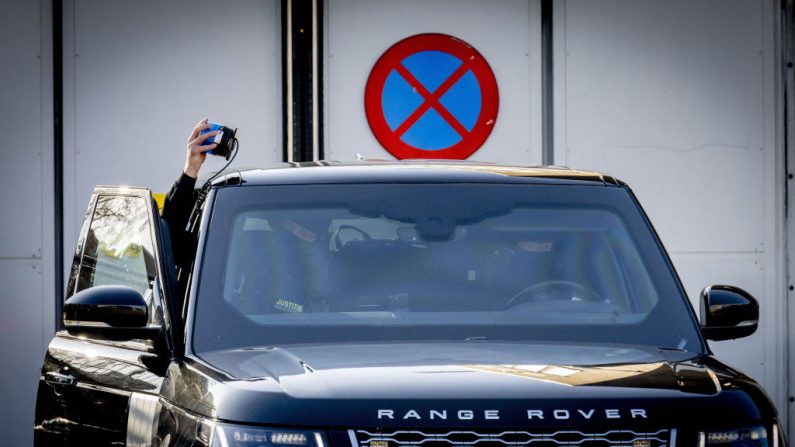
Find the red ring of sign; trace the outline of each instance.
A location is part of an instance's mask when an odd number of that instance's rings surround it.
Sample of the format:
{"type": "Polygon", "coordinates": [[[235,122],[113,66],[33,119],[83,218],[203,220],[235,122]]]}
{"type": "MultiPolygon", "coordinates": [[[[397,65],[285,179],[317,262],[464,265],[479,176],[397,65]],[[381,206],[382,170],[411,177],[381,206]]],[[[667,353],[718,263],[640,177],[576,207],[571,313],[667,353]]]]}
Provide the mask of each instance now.
{"type": "MultiPolygon", "coordinates": [[[[485,58],[466,42],[452,36],[441,34],[419,34],[400,41],[387,50],[376,62],[367,81],[365,93],[365,109],[368,122],[374,134],[383,147],[398,159],[418,158],[437,159],[466,159],[480,148],[493,130],[499,107],[499,95],[495,77],[485,58]],[[405,70],[401,63],[406,58],[415,53],[432,50],[446,52],[460,59],[463,63],[456,72],[466,67],[472,71],[479,84],[481,96],[481,111],[471,131],[461,135],[461,141],[447,148],[438,150],[423,150],[410,145],[401,140],[403,124],[394,131],[390,128],[383,113],[382,102],[383,89],[387,78],[393,69],[405,70]]],[[[464,69],[457,78],[450,82],[456,74],[451,75],[435,92],[430,93],[421,86],[413,85],[426,100],[412,114],[419,113],[424,114],[430,107],[434,107],[449,124],[449,118],[456,119],[438,101],[449,88],[469,70],[464,69]]],[[[458,133],[464,127],[459,124],[458,133]]]]}

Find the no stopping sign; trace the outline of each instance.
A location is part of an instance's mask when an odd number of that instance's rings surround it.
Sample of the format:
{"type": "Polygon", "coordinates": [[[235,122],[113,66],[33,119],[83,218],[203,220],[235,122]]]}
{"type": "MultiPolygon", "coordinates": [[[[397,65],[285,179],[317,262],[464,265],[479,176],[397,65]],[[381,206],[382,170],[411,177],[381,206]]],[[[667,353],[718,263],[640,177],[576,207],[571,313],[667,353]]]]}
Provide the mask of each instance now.
{"type": "Polygon", "coordinates": [[[499,95],[495,77],[485,58],[467,43],[452,36],[441,34],[421,34],[406,38],[390,48],[378,59],[369,76],[365,92],[365,109],[368,122],[375,136],[385,149],[397,158],[466,159],[481,147],[490,134],[495,124],[499,107],[499,95]]]}

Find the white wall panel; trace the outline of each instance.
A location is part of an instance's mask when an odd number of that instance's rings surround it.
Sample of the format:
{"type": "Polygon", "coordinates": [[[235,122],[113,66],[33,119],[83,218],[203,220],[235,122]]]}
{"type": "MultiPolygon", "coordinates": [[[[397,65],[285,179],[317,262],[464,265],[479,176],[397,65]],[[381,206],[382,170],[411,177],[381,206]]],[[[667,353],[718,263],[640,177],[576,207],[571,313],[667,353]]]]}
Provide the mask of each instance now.
{"type": "MultiPolygon", "coordinates": [[[[3,242],[0,246],[0,258],[40,258],[42,254],[42,233],[43,229],[41,201],[42,191],[41,153],[40,130],[36,127],[41,121],[40,117],[33,121],[21,123],[14,119],[8,120],[0,115],[0,122],[10,123],[8,129],[15,129],[8,133],[17,134],[10,145],[2,148],[3,154],[0,163],[0,189],[3,197],[0,205],[4,211],[0,213],[0,228],[4,228],[3,242]],[[26,133],[32,128],[36,133],[26,133]],[[21,221],[27,222],[20,226],[21,221]]],[[[37,111],[40,103],[38,91],[21,91],[20,93],[32,93],[37,111]]]]}
{"type": "Polygon", "coordinates": [[[555,161],[575,167],[606,171],[630,183],[648,211],[670,251],[697,252],[742,252],[763,250],[764,222],[764,111],[762,57],[762,2],[751,0],[719,1],[673,1],[613,1],[607,2],[567,1],[565,11],[565,75],[555,78],[566,84],[565,136],[557,148],[555,161]]]}
{"type": "Polygon", "coordinates": [[[26,261],[0,259],[0,282],[3,286],[2,304],[3,310],[0,314],[0,352],[4,358],[0,365],[0,393],[3,397],[4,406],[0,416],[0,430],[3,434],[2,445],[10,447],[32,445],[36,391],[44,354],[42,347],[44,342],[40,328],[51,321],[44,321],[44,317],[52,314],[43,310],[42,266],[40,262],[32,260],[26,261]]]}
{"type": "Polygon", "coordinates": [[[382,148],[371,132],[365,116],[364,99],[365,86],[372,67],[380,56],[395,43],[407,37],[422,33],[442,33],[452,35],[469,43],[485,57],[495,75],[500,93],[500,107],[494,130],[481,148],[469,159],[476,160],[499,160],[527,164],[541,164],[540,101],[540,4],[534,0],[467,1],[441,0],[432,2],[413,0],[396,2],[385,0],[328,0],[327,5],[326,35],[325,134],[325,159],[353,160],[357,152],[367,158],[394,159],[392,155],[382,148]]]}
{"type": "Polygon", "coordinates": [[[777,2],[746,0],[606,1],[568,0],[555,3],[555,163],[603,171],[628,182],[640,199],[671,255],[695,307],[700,290],[706,285],[720,283],[741,286],[759,299],[762,312],[759,332],[744,340],[710,343],[717,355],[762,382],[782,413],[787,411],[784,348],[787,342],[784,316],[782,224],[783,220],[783,159],[778,128],[776,36],[777,2]]]}
{"type": "Polygon", "coordinates": [[[0,214],[0,228],[4,229],[0,249],[0,257],[33,258],[42,256],[41,161],[41,129],[44,118],[42,111],[42,61],[40,31],[40,8],[38,2],[23,1],[3,2],[0,18],[0,111],[0,121],[3,127],[3,137],[0,143],[0,204],[3,210],[0,214]],[[22,216],[28,224],[20,225],[22,216]]]}
{"type": "Polygon", "coordinates": [[[3,127],[3,137],[0,143],[0,233],[0,309],[0,394],[5,404],[0,412],[0,430],[3,446],[19,447],[32,445],[36,388],[46,345],[53,326],[53,291],[52,148],[52,85],[50,1],[15,0],[3,2],[0,18],[0,121],[3,127]]]}
{"type": "MultiPolygon", "coordinates": [[[[282,119],[280,39],[281,23],[278,1],[243,0],[226,2],[176,0],[166,1],[110,2],[99,0],[76,0],[66,5],[65,34],[65,132],[66,138],[65,163],[67,224],[65,238],[67,254],[73,245],[91,191],[96,184],[128,184],[151,187],[155,192],[166,192],[183,169],[186,139],[194,124],[203,117],[240,128],[240,153],[233,166],[250,166],[282,161],[281,123],[282,119]]],[[[220,169],[227,160],[209,156],[203,172],[220,169]]]]}

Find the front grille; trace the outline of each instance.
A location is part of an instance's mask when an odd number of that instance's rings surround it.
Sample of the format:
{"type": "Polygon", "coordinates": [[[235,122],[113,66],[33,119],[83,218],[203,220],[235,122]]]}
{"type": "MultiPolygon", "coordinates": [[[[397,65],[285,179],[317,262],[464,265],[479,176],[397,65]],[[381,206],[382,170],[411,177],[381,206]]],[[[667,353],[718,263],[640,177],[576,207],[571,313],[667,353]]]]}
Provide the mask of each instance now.
{"type": "Polygon", "coordinates": [[[464,430],[452,431],[386,430],[382,432],[363,430],[351,430],[350,434],[354,447],[494,447],[517,446],[548,447],[570,446],[593,447],[675,447],[675,430],[664,429],[656,431],[611,430],[601,431],[567,430],[545,431],[496,431],[492,432],[464,430]]]}

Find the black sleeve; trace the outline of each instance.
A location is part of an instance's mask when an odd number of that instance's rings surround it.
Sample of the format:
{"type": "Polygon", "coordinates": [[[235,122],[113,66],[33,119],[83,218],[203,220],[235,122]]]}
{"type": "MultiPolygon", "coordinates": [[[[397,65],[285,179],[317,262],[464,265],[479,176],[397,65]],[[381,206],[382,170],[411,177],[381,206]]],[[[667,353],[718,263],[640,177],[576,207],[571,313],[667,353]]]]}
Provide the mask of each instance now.
{"type": "Polygon", "coordinates": [[[161,216],[168,226],[174,258],[177,267],[184,268],[190,267],[193,255],[193,245],[186,227],[198,195],[194,189],[197,180],[183,173],[174,184],[165,199],[161,216]]]}

